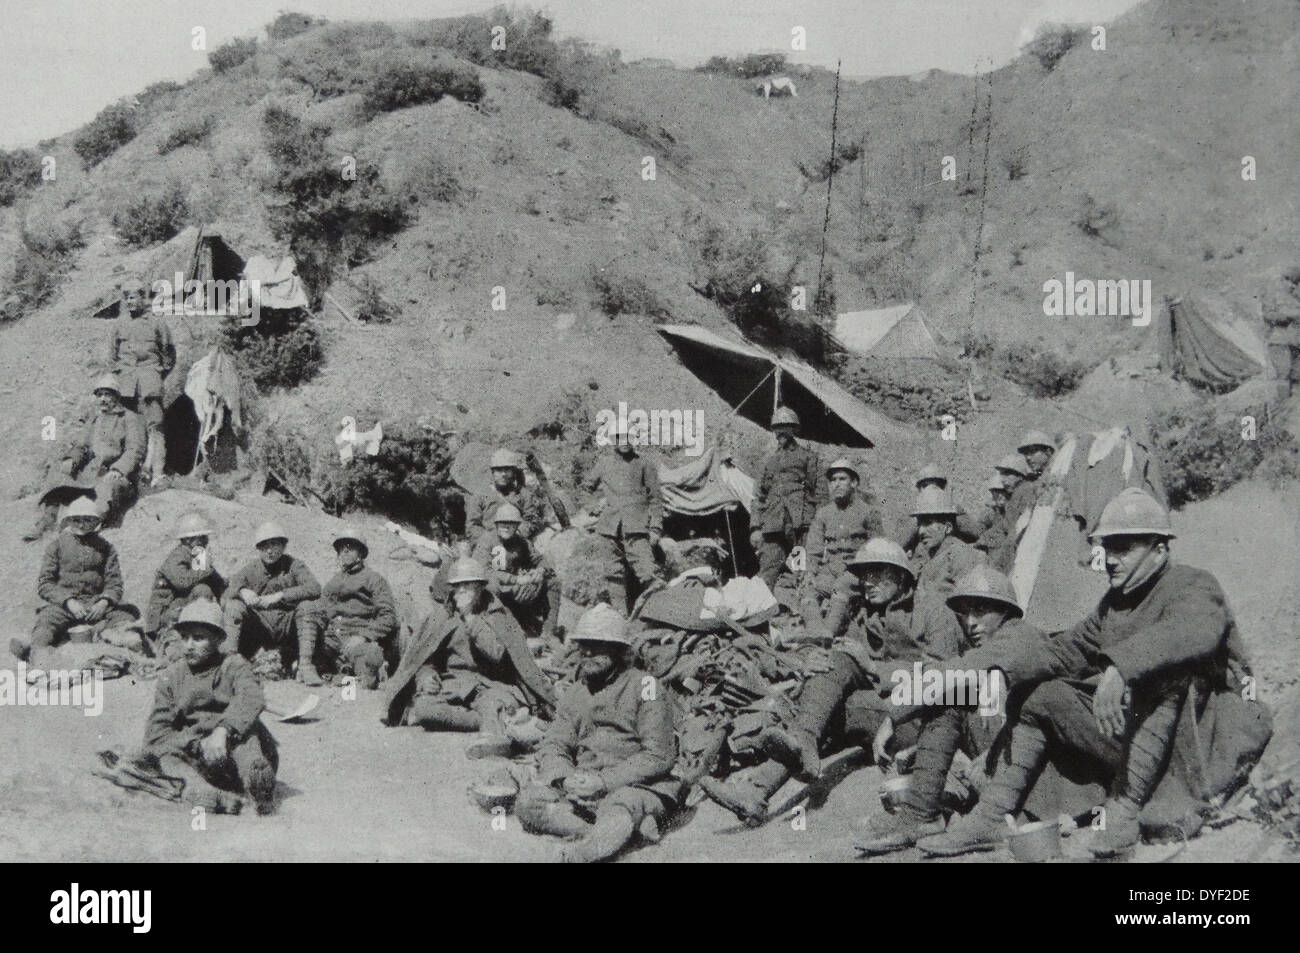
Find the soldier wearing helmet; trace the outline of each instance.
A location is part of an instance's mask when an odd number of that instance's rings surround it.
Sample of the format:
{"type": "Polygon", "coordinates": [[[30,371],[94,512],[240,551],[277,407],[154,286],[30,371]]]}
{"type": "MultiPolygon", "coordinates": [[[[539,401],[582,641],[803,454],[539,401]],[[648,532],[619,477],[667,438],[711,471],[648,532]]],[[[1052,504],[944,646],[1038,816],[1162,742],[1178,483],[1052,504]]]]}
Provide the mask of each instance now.
{"type": "MultiPolygon", "coordinates": [[[[925,853],[946,856],[994,848],[1005,836],[1004,814],[1017,814],[1048,761],[1071,766],[1095,765],[1096,778],[1113,793],[1105,805],[1106,829],[1094,832],[1088,847],[1097,858],[1124,855],[1140,841],[1140,816],[1167,770],[1179,723],[1198,722],[1213,705],[1199,706],[1212,695],[1241,703],[1239,675],[1247,671],[1234,619],[1220,585],[1210,572],[1170,562],[1169,543],[1174,537],[1166,508],[1142,489],[1129,486],[1109,501],[1090,537],[1105,547],[1109,589],[1093,612],[1070,630],[1038,642],[988,646],[972,651],[965,661],[982,669],[999,669],[1014,691],[1024,685],[1025,697],[1012,724],[1006,759],[1000,758],[974,812],[943,832],[917,842],[925,853]]],[[[1206,753],[1207,763],[1238,764],[1244,739],[1227,733],[1213,741],[1225,749],[1206,753]]],[[[1196,797],[1207,799],[1220,793],[1201,780],[1196,797]]],[[[1208,724],[1188,729],[1210,738],[1208,724]]]]}
{"type": "Polygon", "coordinates": [[[806,545],[807,564],[801,587],[800,605],[806,626],[820,623],[822,603],[830,599],[835,582],[847,570],[847,561],[869,538],[883,534],[883,524],[880,512],[863,497],[859,490],[859,472],[849,460],[840,457],[825,470],[831,500],[817,509],[809,528],[806,545]]]}
{"type": "Polygon", "coordinates": [[[519,534],[530,541],[557,518],[542,491],[526,483],[524,455],[502,447],[493,453],[489,463],[493,484],[493,490],[487,495],[475,497],[467,508],[466,519],[466,533],[472,541],[481,533],[493,531],[493,517],[501,505],[509,503],[521,512],[519,534]]]}
{"type": "Polygon", "coordinates": [[[74,439],[58,464],[57,473],[51,472],[50,482],[41,498],[41,512],[36,523],[22,538],[34,542],[55,526],[59,503],[67,502],[70,483],[83,490],[92,490],[102,520],[107,520],[120,514],[136,493],[136,484],[144,451],[144,430],[139,417],[121,404],[119,384],[111,374],[104,374],[94,381],[92,388],[97,409],[82,433],[74,439]]]}
{"type": "Polygon", "coordinates": [[[916,519],[916,533],[918,540],[914,561],[917,568],[916,599],[928,607],[942,606],[957,580],[983,559],[981,554],[957,535],[957,528],[960,511],[954,504],[948,491],[931,486],[920,490],[911,516],[916,519]]]}
{"type": "Polygon", "coordinates": [[[596,499],[592,511],[597,514],[594,530],[601,548],[600,560],[604,563],[604,581],[616,606],[622,609],[631,607],[639,595],[660,576],[653,547],[659,544],[663,526],[663,506],[656,464],[637,452],[635,445],[642,441],[635,435],[617,431],[606,435],[611,449],[600,455],[584,482],[584,489],[596,499]]]}
{"type": "Polygon", "coordinates": [[[150,312],[148,290],[141,275],[133,274],[123,279],[120,284],[126,316],[115,321],[110,331],[109,360],[121,384],[121,395],[125,404],[143,417],[147,433],[147,443],[144,470],[148,480],[155,483],[162,479],[165,460],[165,443],[162,429],[164,382],[175,366],[176,354],[170,331],[164,317],[150,312]]]}
{"type": "Polygon", "coordinates": [[[230,654],[239,653],[251,659],[259,649],[278,650],[285,667],[300,653],[298,630],[301,604],[321,595],[320,584],[305,563],[287,553],[288,534],[276,521],[268,520],[257,528],[254,541],[258,556],[236,571],[230,579],[224,603],[224,625],[228,636],[222,651],[230,654]]]}
{"type": "Polygon", "coordinates": [[[139,612],[132,606],[122,604],[123,580],[117,550],[98,531],[101,522],[97,506],[85,496],[73,500],[64,508],[61,519],[62,530],[47,546],[38,571],[37,593],[41,601],[29,644],[18,637],[10,641],[10,650],[21,660],[32,656],[33,664],[42,665],[48,650],[69,638],[90,643],[96,633],[110,627],[138,627],[139,612]]]}
{"type": "Polygon", "coordinates": [[[356,526],[344,526],[336,533],[333,542],[339,569],[326,583],[319,598],[302,603],[298,627],[299,651],[298,679],[309,686],[322,684],[316,664],[318,656],[325,669],[353,674],[363,689],[376,689],[386,659],[391,655],[399,627],[395,602],[391,588],[384,576],[366,565],[369,550],[364,536],[356,526]]]}
{"type": "MultiPolygon", "coordinates": [[[[914,599],[915,576],[903,547],[888,538],[878,537],[868,540],[849,561],[849,580],[837,586],[827,615],[824,639],[830,646],[813,648],[805,657],[804,670],[809,676],[800,693],[796,713],[790,725],[765,729],[758,744],[770,758],[747,775],[723,782],[706,778],[700,784],[711,797],[749,824],[759,824],[766,814],[768,799],[793,775],[808,781],[820,775],[820,745],[832,737],[855,744],[870,744],[885,721],[895,714],[891,701],[891,673],[898,668],[909,669],[915,661],[937,661],[960,653],[961,635],[952,614],[945,609],[927,612],[914,599]]],[[[915,742],[917,727],[913,719],[891,737],[890,751],[901,750],[915,742]]]]}
{"type": "Polygon", "coordinates": [[[788,408],[780,406],[773,415],[771,427],[776,439],[776,449],[763,461],[751,518],[751,543],[759,557],[759,576],[775,591],[778,581],[787,570],[786,561],[794,547],[804,541],[821,497],[821,469],[816,453],[798,443],[796,439],[801,424],[796,413],[788,408]]]}
{"type": "Polygon", "coordinates": [[[155,643],[155,657],[167,657],[161,642],[183,607],[195,599],[218,600],[225,594],[225,581],[214,565],[209,545],[212,532],[210,522],[199,513],[188,513],[180,520],[175,533],[176,544],[164,559],[155,576],[146,617],[145,634],[155,643]]]}
{"type": "Polygon", "coordinates": [[[523,632],[510,614],[488,588],[489,579],[485,567],[472,557],[461,557],[444,570],[452,599],[447,611],[432,614],[405,652],[393,678],[385,686],[386,723],[419,725],[430,731],[480,732],[466,750],[470,758],[510,754],[518,737],[513,731],[521,714],[549,717],[556,697],[549,679],[538,669],[523,632]]]}
{"type": "Polygon", "coordinates": [[[678,804],[682,783],[670,776],[677,754],[671,700],[667,690],[645,691],[652,678],[634,661],[626,623],[620,613],[601,603],[584,613],[570,638],[580,650],[576,682],[558,703],[556,716],[538,750],[537,781],[521,790],[514,812],[527,831],[577,839],[561,849],[560,860],[591,863],[614,856],[639,832],[643,840],[658,841],[661,824],[678,804]]]}
{"type": "Polygon", "coordinates": [[[511,503],[503,503],[492,517],[494,529],[481,534],[472,556],[488,569],[489,587],[510,611],[529,637],[543,640],[542,644],[552,648],[558,647],[555,636],[559,613],[560,593],[558,576],[551,566],[519,531],[522,519],[519,509],[511,503]]]}

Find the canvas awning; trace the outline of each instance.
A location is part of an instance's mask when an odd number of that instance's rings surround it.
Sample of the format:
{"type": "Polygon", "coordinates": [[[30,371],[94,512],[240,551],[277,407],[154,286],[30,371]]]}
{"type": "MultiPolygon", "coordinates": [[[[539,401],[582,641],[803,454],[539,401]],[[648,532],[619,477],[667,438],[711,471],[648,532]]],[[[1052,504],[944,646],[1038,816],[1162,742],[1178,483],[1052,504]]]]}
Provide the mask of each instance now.
{"type": "Polygon", "coordinates": [[[1219,306],[1203,296],[1190,294],[1170,299],[1160,315],[1153,330],[1162,367],[1174,377],[1222,391],[1233,387],[1263,372],[1268,365],[1267,351],[1263,342],[1247,323],[1225,306],[1219,306]]]}
{"type": "Polygon", "coordinates": [[[658,325],[657,330],[674,346],[683,364],[746,418],[768,428],[780,387],[780,403],[793,409],[800,417],[803,435],[819,442],[859,448],[875,446],[881,436],[901,429],[801,359],[787,355],[779,355],[752,343],[726,337],[694,325],[658,325]]]}

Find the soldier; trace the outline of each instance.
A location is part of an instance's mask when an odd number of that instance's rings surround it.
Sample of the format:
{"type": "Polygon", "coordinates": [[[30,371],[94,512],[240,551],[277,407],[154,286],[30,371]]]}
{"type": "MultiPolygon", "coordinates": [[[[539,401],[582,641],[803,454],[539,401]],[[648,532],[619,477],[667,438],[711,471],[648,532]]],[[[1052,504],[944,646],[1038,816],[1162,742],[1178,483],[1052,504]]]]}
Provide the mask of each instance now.
{"type": "Polygon", "coordinates": [[[585,483],[588,492],[602,491],[605,502],[594,529],[604,546],[605,577],[615,605],[625,604],[629,609],[638,594],[658,577],[653,548],[659,542],[662,531],[663,508],[656,467],[638,454],[632,442],[636,436],[620,432],[610,435],[612,449],[598,459],[585,483]],[[629,573],[634,579],[639,591],[635,593],[628,592],[624,583],[629,573]]]}
{"type": "Polygon", "coordinates": [[[759,575],[773,591],[786,568],[786,560],[794,547],[803,541],[815,512],[818,500],[820,469],[817,454],[795,441],[801,423],[794,411],[780,406],[773,415],[771,426],[778,447],[763,462],[753,511],[750,541],[759,558],[759,575]]]}
{"type": "MultiPolygon", "coordinates": [[[[954,525],[954,534],[963,541],[973,543],[988,527],[994,520],[994,516],[987,506],[973,517],[958,509],[954,525]]],[[[938,491],[947,491],[949,482],[945,473],[936,464],[927,464],[920,472],[915,482],[918,493],[928,487],[938,491]]],[[[912,525],[903,546],[908,555],[915,555],[917,548],[921,541],[918,531],[912,525]]]]}
{"type": "Polygon", "coordinates": [[[989,517],[989,522],[974,543],[976,549],[985,554],[990,566],[1000,572],[1007,572],[1014,559],[1014,547],[1010,548],[1009,557],[1007,551],[1008,532],[1006,525],[1006,508],[1010,495],[1005,486],[1001,474],[995,474],[985,486],[990,498],[985,510],[989,517]]]}
{"type": "Polygon", "coordinates": [[[540,747],[537,781],[521,790],[514,811],[527,831],[577,839],[561,849],[560,860],[589,863],[614,856],[639,832],[644,840],[658,842],[661,824],[679,802],[681,784],[670,773],[677,756],[671,701],[666,690],[655,690],[654,679],[634,663],[626,622],[618,612],[599,604],[582,615],[571,638],[579,647],[578,680],[559,702],[556,717],[540,747]]]}
{"type": "MultiPolygon", "coordinates": [[[[893,541],[879,536],[868,541],[848,563],[853,579],[851,586],[837,586],[827,618],[831,649],[818,649],[804,667],[811,674],[800,693],[795,719],[789,728],[767,728],[760,737],[759,745],[772,760],[759,765],[748,777],[723,782],[704,777],[700,785],[710,797],[753,827],[765,820],[768,799],[793,775],[808,782],[820,776],[820,744],[837,713],[843,712],[847,736],[858,743],[873,740],[884,721],[896,713],[889,699],[892,686],[884,681],[894,669],[909,669],[915,660],[941,660],[960,652],[960,633],[950,611],[925,614],[914,600],[915,576],[903,549],[893,541]]],[[[893,751],[911,745],[916,727],[911,724],[892,738],[893,751]]]]}
{"type": "Polygon", "coordinates": [[[1025,435],[1016,451],[1024,458],[1028,466],[1028,472],[1024,477],[1031,482],[1037,480],[1045,471],[1055,453],[1056,448],[1050,437],[1046,433],[1036,430],[1031,430],[1025,435]]]}
{"type": "Polygon", "coordinates": [[[830,501],[817,509],[808,531],[806,547],[807,562],[801,601],[805,625],[814,629],[821,620],[821,604],[830,598],[834,583],[846,572],[848,559],[870,538],[884,533],[880,512],[858,494],[859,473],[847,459],[842,458],[833,462],[826,471],[830,501]]]}
{"type": "MultiPolygon", "coordinates": [[[[919,708],[920,728],[911,780],[903,802],[894,814],[883,813],[872,817],[867,835],[856,842],[857,849],[864,854],[881,854],[912,847],[919,838],[944,831],[945,825],[939,805],[949,771],[958,750],[975,760],[990,748],[1005,719],[1003,715],[988,713],[976,708],[976,696],[968,691],[963,703],[919,708]]],[[[982,564],[971,570],[958,584],[947,602],[961,627],[965,645],[975,648],[1007,645],[1010,639],[1041,640],[1042,633],[1022,621],[1023,613],[1008,577],[982,564]]],[[[877,734],[875,745],[879,753],[889,741],[901,716],[888,717],[877,734]]],[[[999,708],[1005,705],[1005,694],[994,689],[999,708]]]]}
{"type": "MultiPolygon", "coordinates": [[[[93,490],[101,521],[119,514],[135,495],[135,486],[143,456],[144,433],[139,417],[121,404],[118,381],[110,374],[104,374],[95,381],[93,389],[97,410],[79,439],[73,443],[59,463],[59,473],[93,490]]],[[[55,525],[58,509],[48,489],[41,499],[42,511],[35,525],[23,537],[26,542],[39,539],[55,525]]]]}
{"type": "Polygon", "coordinates": [[[286,553],[287,535],[277,522],[267,521],[259,526],[254,537],[259,557],[245,564],[230,579],[224,603],[224,625],[228,636],[222,650],[228,654],[240,653],[251,659],[260,648],[279,649],[282,663],[286,667],[299,651],[298,632],[301,603],[320,597],[321,591],[319,583],[304,563],[286,553]]]}
{"type": "Polygon", "coordinates": [[[1163,775],[1190,687],[1203,700],[1211,688],[1225,685],[1240,648],[1234,620],[1219,583],[1209,572],[1170,562],[1169,541],[1174,538],[1165,507],[1142,490],[1132,486],[1118,493],[1106,506],[1091,537],[1105,547],[1109,588],[1095,611],[1071,629],[1046,639],[978,649],[966,656],[968,666],[1001,670],[1012,688],[1024,687],[1026,695],[1012,724],[1007,759],[1000,758],[975,811],[940,834],[921,839],[917,845],[927,854],[946,856],[992,849],[1005,838],[1004,814],[1016,814],[1048,759],[1097,765],[1113,776],[1112,795],[1105,805],[1106,825],[1089,846],[1096,857],[1124,854],[1139,841],[1139,813],[1163,775]]]}
{"type": "Polygon", "coordinates": [[[333,544],[340,570],[324,585],[320,598],[302,603],[298,628],[298,679],[306,686],[323,684],[314,662],[319,652],[328,669],[349,668],[364,689],[373,689],[378,686],[380,674],[399,627],[394,597],[386,578],[364,564],[369,552],[365,539],[356,527],[344,527],[335,536],[333,544]]]}
{"type": "Polygon", "coordinates": [[[467,534],[472,539],[481,533],[493,531],[492,517],[502,504],[508,503],[517,507],[521,513],[520,534],[530,542],[552,521],[547,502],[540,492],[527,485],[524,473],[524,462],[522,454],[503,448],[493,452],[490,462],[493,485],[493,493],[474,500],[467,514],[467,534]]]}
{"type": "Polygon", "coordinates": [[[156,573],[146,619],[146,634],[154,645],[156,657],[165,657],[164,637],[185,605],[197,599],[217,600],[225,594],[225,581],[214,565],[208,548],[211,530],[205,518],[196,512],[182,516],[177,529],[177,544],[166,557],[156,573]]]}
{"type": "Polygon", "coordinates": [[[1292,268],[1268,284],[1261,301],[1263,321],[1268,326],[1267,341],[1268,356],[1276,377],[1278,401],[1287,399],[1300,379],[1300,268],[1292,268]]]}
{"type": "Polygon", "coordinates": [[[545,643],[553,642],[559,614],[560,592],[558,576],[545,560],[537,554],[527,539],[520,534],[522,518],[519,509],[511,503],[503,503],[491,519],[496,531],[483,533],[472,557],[490,569],[490,588],[530,636],[537,636],[545,643]]]}
{"type": "Polygon", "coordinates": [[[1018,493],[1018,489],[1033,479],[1031,469],[1025,458],[1018,453],[1009,453],[1001,459],[995,467],[998,481],[1003,491],[999,506],[1000,516],[987,527],[976,542],[977,549],[986,554],[992,566],[1001,572],[1009,572],[1013,563],[1020,534],[1019,524],[1025,508],[1033,506],[1036,487],[1032,482],[1026,491],[1018,493]]]}
{"type": "Polygon", "coordinates": [[[487,588],[488,578],[482,566],[472,558],[461,558],[452,565],[446,583],[451,587],[454,611],[449,615],[436,610],[408,648],[385,692],[389,724],[418,724],[430,731],[481,732],[466,752],[472,758],[510,754],[513,740],[507,718],[527,706],[534,714],[547,716],[554,707],[554,690],[546,676],[538,669],[519,626],[487,588]]]}
{"type": "Polygon", "coordinates": [[[251,795],[260,815],[273,811],[278,755],[275,741],[258,717],[266,706],[262,689],[249,663],[241,656],[219,652],[224,633],[222,611],[214,601],[196,600],[182,608],[176,623],[184,655],[164,670],[159,678],[144,740],[146,753],[157,758],[162,774],[184,779],[183,800],[219,813],[239,813],[243,803],[232,791],[251,795]]]}
{"type": "Polygon", "coordinates": [[[131,410],[140,413],[146,425],[147,439],[144,472],[149,481],[155,483],[161,480],[165,463],[165,442],[162,429],[164,380],[175,367],[176,354],[169,328],[163,316],[150,313],[148,289],[142,277],[132,273],[119,284],[127,317],[115,322],[110,335],[109,359],[122,385],[122,397],[131,410]]]}
{"type": "Polygon", "coordinates": [[[940,608],[960,577],[964,576],[976,563],[982,561],[982,555],[955,535],[959,512],[946,491],[932,486],[918,492],[917,504],[911,515],[916,519],[919,542],[914,559],[917,565],[916,580],[916,600],[929,608],[940,608]]]}
{"type": "Polygon", "coordinates": [[[34,664],[42,664],[46,651],[70,637],[73,641],[92,642],[96,634],[110,627],[129,627],[138,622],[139,614],[134,607],[122,603],[123,581],[117,550],[98,531],[101,521],[96,504],[84,497],[77,497],[65,508],[62,517],[62,530],[47,546],[38,572],[37,593],[44,604],[38,609],[29,647],[17,638],[10,641],[10,651],[21,660],[31,654],[34,664]]]}
{"type": "Polygon", "coordinates": [[[915,482],[915,486],[918,491],[928,486],[934,486],[942,490],[948,488],[948,479],[942,468],[932,463],[924,466],[919,473],[915,482]]]}

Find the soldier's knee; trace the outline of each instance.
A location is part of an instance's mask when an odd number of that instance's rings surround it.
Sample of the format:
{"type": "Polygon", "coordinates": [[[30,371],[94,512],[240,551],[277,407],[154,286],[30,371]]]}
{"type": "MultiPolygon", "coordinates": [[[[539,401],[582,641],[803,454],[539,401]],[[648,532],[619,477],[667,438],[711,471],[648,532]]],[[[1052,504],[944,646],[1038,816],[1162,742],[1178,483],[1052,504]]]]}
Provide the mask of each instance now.
{"type": "Polygon", "coordinates": [[[531,833],[547,833],[550,809],[560,801],[560,793],[547,786],[535,783],[524,787],[517,796],[514,807],[514,812],[522,827],[531,833]]]}
{"type": "Polygon", "coordinates": [[[1027,696],[1020,710],[1020,716],[1022,720],[1058,723],[1068,717],[1068,713],[1079,708],[1079,692],[1072,684],[1059,679],[1050,679],[1035,686],[1027,696]]]}

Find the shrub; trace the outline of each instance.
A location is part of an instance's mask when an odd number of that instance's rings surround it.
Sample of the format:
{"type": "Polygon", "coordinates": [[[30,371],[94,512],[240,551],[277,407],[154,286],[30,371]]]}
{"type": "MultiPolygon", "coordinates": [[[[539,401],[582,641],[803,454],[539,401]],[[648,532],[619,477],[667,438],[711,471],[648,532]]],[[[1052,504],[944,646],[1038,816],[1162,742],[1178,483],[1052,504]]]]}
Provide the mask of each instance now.
{"type": "Polygon", "coordinates": [[[177,234],[188,222],[191,215],[191,208],[183,185],[179,182],[171,182],[157,195],[142,195],[127,199],[113,211],[111,218],[112,226],[123,242],[130,246],[141,247],[165,241],[177,234]]]}
{"type": "Polygon", "coordinates": [[[0,309],[0,322],[16,320],[36,310],[51,300],[71,268],[76,252],[85,245],[85,240],[80,223],[73,220],[49,220],[34,228],[24,225],[20,234],[20,245],[15,256],[8,284],[8,294],[0,309]]]}
{"type": "Polygon", "coordinates": [[[478,103],[482,98],[484,90],[476,72],[471,68],[448,62],[418,62],[401,58],[393,58],[382,64],[372,76],[363,90],[362,110],[369,119],[378,114],[429,102],[436,102],[446,94],[462,102],[478,103]]]}
{"type": "Polygon", "coordinates": [[[218,74],[228,72],[252,58],[257,53],[257,42],[255,38],[235,38],[220,46],[208,55],[209,62],[214,71],[218,74]]]}
{"type": "Polygon", "coordinates": [[[412,201],[432,200],[438,202],[452,202],[462,196],[465,191],[459,182],[455,168],[439,154],[428,154],[415,162],[403,182],[403,188],[412,201]]]}
{"type": "Polygon", "coordinates": [[[281,75],[307,85],[317,98],[329,98],[366,90],[377,67],[394,56],[394,49],[401,43],[398,34],[385,23],[332,25],[280,54],[279,71],[281,75]]]}
{"type": "Polygon", "coordinates": [[[106,107],[73,138],[73,147],[88,168],[97,165],[123,145],[135,138],[137,131],[134,110],[126,104],[118,103],[106,107]]]}
{"type": "Polygon", "coordinates": [[[300,34],[317,26],[326,24],[327,20],[296,12],[281,12],[266,28],[268,38],[273,42],[278,42],[300,34]]]}
{"type": "Polygon", "coordinates": [[[1026,52],[1038,59],[1043,68],[1050,72],[1066,54],[1087,32],[1086,28],[1056,23],[1048,23],[1041,26],[1034,37],[1024,48],[1026,52]]]}
{"type": "Polygon", "coordinates": [[[960,420],[969,419],[972,410],[965,381],[958,369],[944,362],[928,360],[913,361],[854,355],[841,360],[834,376],[852,393],[869,405],[877,407],[895,419],[915,425],[933,422],[948,413],[960,420]]]}
{"type": "Polygon", "coordinates": [[[135,97],[139,108],[149,109],[156,105],[162,99],[183,88],[181,84],[168,80],[162,80],[151,84],[135,97]]]}
{"type": "Polygon", "coordinates": [[[971,332],[963,341],[964,353],[992,373],[1019,384],[1035,397],[1060,397],[1076,389],[1091,369],[1089,365],[1063,357],[1052,351],[1045,351],[1027,342],[995,342],[990,336],[971,332]]]}
{"type": "Polygon", "coordinates": [[[639,277],[623,273],[595,270],[590,278],[600,306],[605,315],[612,317],[622,314],[659,317],[668,315],[668,311],[654,291],[639,277]]]}
{"type": "Polygon", "coordinates": [[[696,70],[701,72],[750,79],[774,74],[785,70],[787,61],[785,53],[754,53],[738,59],[721,56],[713,56],[696,70]]]}
{"type": "Polygon", "coordinates": [[[11,151],[0,150],[0,208],[12,205],[23,191],[40,184],[42,170],[40,157],[32,150],[20,149],[11,151]]]}
{"type": "Polygon", "coordinates": [[[1187,409],[1172,410],[1156,416],[1152,421],[1152,435],[1160,457],[1165,485],[1171,507],[1181,507],[1187,503],[1211,497],[1256,474],[1274,481],[1293,480],[1300,475],[1300,448],[1295,439],[1280,423],[1271,423],[1266,409],[1255,415],[1259,422],[1256,440],[1242,439],[1240,414],[1219,415],[1211,403],[1206,402],[1187,409]]]}
{"type": "Polygon", "coordinates": [[[356,310],[357,319],[368,324],[391,323],[394,318],[400,315],[400,309],[382,296],[380,289],[380,284],[368,275],[363,278],[361,285],[361,299],[356,310]]]}
{"type": "Polygon", "coordinates": [[[184,122],[170,131],[160,142],[157,149],[159,155],[165,155],[186,145],[197,145],[205,141],[211,133],[215,125],[214,120],[211,116],[205,116],[200,118],[184,122]]]}
{"type": "Polygon", "coordinates": [[[307,313],[299,309],[262,309],[258,325],[242,327],[238,316],[232,315],[224,319],[221,326],[222,347],[234,356],[242,374],[263,393],[279,388],[290,388],[311,380],[317,375],[324,362],[324,350],[319,332],[307,313]]]}

